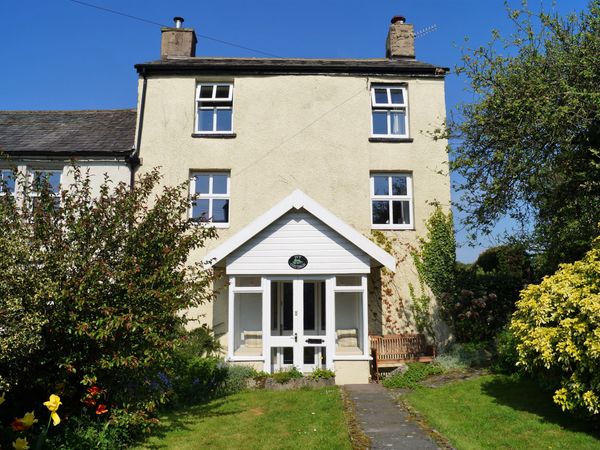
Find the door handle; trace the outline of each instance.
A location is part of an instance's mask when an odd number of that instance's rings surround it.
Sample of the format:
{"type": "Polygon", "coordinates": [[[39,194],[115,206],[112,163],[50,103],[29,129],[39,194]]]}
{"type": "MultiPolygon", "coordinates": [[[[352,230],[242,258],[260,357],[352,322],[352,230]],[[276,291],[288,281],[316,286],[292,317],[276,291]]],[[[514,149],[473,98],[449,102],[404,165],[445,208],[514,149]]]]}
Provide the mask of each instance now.
{"type": "Polygon", "coordinates": [[[297,333],[294,333],[294,341],[297,342],[298,342],[298,337],[297,333]]]}

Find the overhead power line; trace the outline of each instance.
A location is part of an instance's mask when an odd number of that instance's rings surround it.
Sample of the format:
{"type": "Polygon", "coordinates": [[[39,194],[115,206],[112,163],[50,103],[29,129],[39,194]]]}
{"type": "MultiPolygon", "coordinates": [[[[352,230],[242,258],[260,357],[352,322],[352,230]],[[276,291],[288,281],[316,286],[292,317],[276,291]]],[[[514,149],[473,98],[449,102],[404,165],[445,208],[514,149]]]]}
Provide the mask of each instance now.
{"type": "MultiPolygon", "coordinates": [[[[96,9],[131,19],[162,27],[169,27],[171,26],[154,21],[115,10],[79,0],[68,0],[70,2],[96,9]]],[[[223,44],[231,46],[272,57],[280,57],[273,54],[249,47],[230,42],[224,40],[201,34],[196,33],[196,36],[202,38],[223,44]]]]}

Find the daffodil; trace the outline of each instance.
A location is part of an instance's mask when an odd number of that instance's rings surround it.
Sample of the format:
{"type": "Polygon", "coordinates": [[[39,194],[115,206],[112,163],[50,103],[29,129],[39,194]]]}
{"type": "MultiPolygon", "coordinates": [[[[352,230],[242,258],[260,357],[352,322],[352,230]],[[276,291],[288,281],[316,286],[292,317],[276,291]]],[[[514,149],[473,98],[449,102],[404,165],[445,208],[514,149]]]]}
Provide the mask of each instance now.
{"type": "Polygon", "coordinates": [[[37,423],[38,421],[35,417],[34,411],[26,413],[20,421],[28,428],[32,427],[34,423],[37,423]]]}
{"type": "Polygon", "coordinates": [[[14,449],[17,450],[27,450],[30,448],[28,442],[26,438],[17,438],[12,444],[14,449]]]}
{"type": "Polygon", "coordinates": [[[56,412],[61,404],[60,397],[52,393],[48,401],[44,402],[44,404],[48,409],[51,413],[51,417],[54,427],[60,423],[60,418],[56,412]]]}
{"type": "Polygon", "coordinates": [[[2,405],[5,401],[5,393],[3,392],[0,396],[0,405],[2,405]]]}

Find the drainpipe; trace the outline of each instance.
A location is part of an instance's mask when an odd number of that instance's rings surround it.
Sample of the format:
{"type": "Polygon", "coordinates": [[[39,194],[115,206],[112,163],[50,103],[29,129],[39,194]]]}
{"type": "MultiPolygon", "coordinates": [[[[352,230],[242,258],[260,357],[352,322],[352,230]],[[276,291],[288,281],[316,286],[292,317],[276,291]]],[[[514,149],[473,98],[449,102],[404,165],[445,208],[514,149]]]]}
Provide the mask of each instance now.
{"type": "Polygon", "coordinates": [[[133,152],[127,160],[130,170],[130,187],[133,191],[135,182],[135,174],[137,169],[141,163],[140,155],[142,132],[144,120],[144,116],[147,87],[147,81],[146,70],[144,67],[142,70],[143,83],[140,104],[137,138],[136,141],[136,146],[134,146],[133,152]]]}

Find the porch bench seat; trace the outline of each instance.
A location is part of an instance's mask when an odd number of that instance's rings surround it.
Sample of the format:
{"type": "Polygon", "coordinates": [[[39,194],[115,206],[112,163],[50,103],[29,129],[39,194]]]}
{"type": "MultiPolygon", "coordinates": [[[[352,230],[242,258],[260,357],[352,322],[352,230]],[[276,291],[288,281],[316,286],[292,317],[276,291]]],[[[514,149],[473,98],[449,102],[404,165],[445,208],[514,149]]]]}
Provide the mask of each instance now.
{"type": "Polygon", "coordinates": [[[363,355],[363,353],[361,349],[357,346],[347,347],[349,346],[336,346],[335,350],[335,354],[339,356],[346,356],[363,355]]]}
{"type": "Polygon", "coordinates": [[[392,334],[394,335],[376,336],[370,336],[370,342],[372,361],[372,375],[374,379],[380,380],[380,368],[392,367],[396,367],[405,362],[431,362],[435,357],[435,346],[428,345],[424,334],[392,334]]]}

